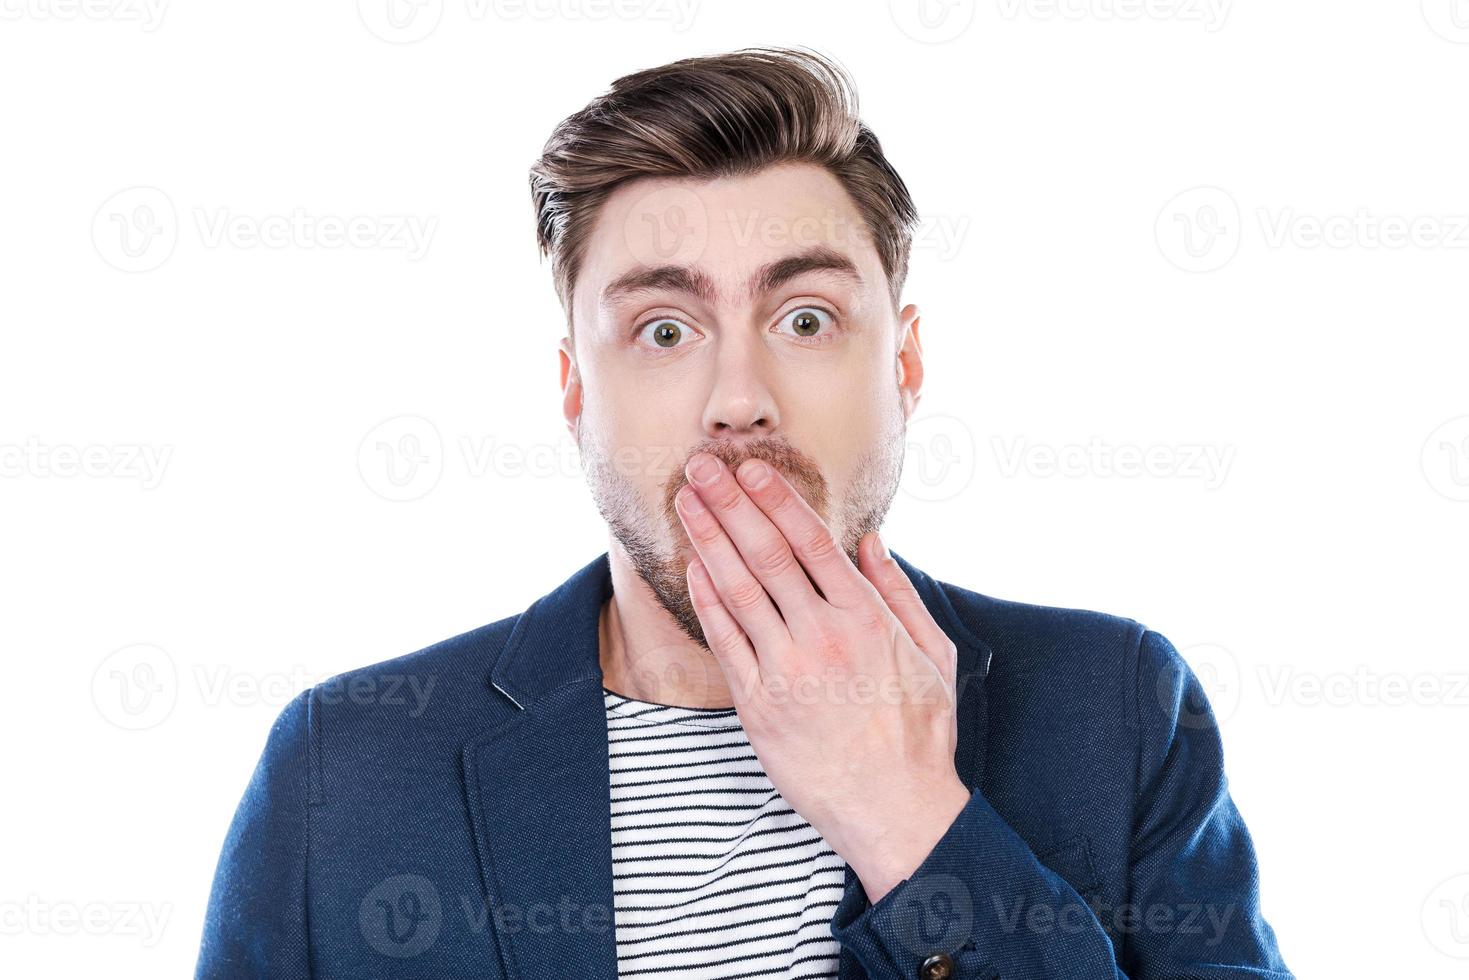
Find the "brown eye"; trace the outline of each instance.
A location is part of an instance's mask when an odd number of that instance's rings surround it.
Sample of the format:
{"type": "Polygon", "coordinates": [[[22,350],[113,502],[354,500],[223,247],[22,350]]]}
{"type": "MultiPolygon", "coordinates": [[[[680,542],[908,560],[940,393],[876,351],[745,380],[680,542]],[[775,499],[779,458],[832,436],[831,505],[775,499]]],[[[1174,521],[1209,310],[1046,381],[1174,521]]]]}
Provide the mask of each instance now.
{"type": "Polygon", "coordinates": [[[794,335],[801,338],[817,338],[825,326],[827,334],[832,332],[833,317],[827,310],[814,307],[806,307],[794,310],[783,319],[782,323],[789,323],[794,335]]]}
{"type": "Polygon", "coordinates": [[[671,349],[688,344],[697,333],[680,321],[670,318],[663,318],[647,322],[639,332],[639,336],[649,336],[654,344],[661,348],[671,349]]]}

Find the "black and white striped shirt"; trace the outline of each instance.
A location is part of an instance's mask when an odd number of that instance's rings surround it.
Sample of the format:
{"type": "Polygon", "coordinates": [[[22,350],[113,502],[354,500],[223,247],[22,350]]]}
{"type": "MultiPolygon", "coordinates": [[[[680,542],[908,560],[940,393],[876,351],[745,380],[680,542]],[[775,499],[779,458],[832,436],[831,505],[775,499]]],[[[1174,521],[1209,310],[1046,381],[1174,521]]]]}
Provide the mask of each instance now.
{"type": "Polygon", "coordinates": [[[689,980],[835,978],[840,948],[829,928],[844,888],[845,863],[773,787],[751,747],[734,709],[701,709],[667,706],[627,698],[604,688],[609,744],[615,932],[619,979],[677,977],[689,980]]]}

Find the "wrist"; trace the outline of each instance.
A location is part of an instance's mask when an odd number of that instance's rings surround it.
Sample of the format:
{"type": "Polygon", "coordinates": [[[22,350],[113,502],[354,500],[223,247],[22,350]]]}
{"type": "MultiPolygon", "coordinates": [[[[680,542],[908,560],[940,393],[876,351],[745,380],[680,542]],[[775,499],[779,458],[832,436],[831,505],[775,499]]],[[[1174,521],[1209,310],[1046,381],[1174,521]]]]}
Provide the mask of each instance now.
{"type": "Polygon", "coordinates": [[[857,875],[872,905],[914,873],[948,831],[971,798],[972,791],[955,776],[936,788],[931,786],[906,795],[904,806],[882,807],[877,819],[867,821],[853,834],[844,838],[841,846],[830,842],[857,875]]]}

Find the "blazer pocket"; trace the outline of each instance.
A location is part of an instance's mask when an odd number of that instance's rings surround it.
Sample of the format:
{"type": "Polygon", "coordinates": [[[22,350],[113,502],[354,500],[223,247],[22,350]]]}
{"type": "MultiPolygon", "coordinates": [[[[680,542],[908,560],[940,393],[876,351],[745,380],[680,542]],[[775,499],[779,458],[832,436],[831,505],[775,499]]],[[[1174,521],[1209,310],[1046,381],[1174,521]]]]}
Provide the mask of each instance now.
{"type": "Polygon", "coordinates": [[[1097,892],[1101,884],[1092,856],[1089,839],[1082,834],[1051,846],[1045,850],[1037,853],[1038,860],[1065,880],[1079,894],[1086,897],[1097,892]]]}

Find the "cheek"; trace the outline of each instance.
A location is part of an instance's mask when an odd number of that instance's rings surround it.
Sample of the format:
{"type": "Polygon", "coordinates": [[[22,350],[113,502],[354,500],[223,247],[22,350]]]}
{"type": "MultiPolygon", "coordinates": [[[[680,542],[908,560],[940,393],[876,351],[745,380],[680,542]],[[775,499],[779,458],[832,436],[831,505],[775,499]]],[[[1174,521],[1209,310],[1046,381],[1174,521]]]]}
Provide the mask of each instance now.
{"type": "Polygon", "coordinates": [[[624,482],[634,487],[648,504],[661,510],[671,481],[681,478],[681,468],[689,447],[703,438],[700,427],[701,411],[698,406],[678,407],[646,390],[630,391],[619,397],[605,390],[596,397],[588,399],[585,414],[608,465],[614,468],[624,482]]]}
{"type": "Polygon", "coordinates": [[[865,369],[835,372],[819,376],[807,375],[796,389],[793,404],[797,414],[783,420],[790,424],[793,420],[798,428],[820,429],[836,442],[861,442],[870,441],[887,402],[895,398],[896,380],[893,374],[865,369]]]}
{"type": "Polygon", "coordinates": [[[793,427],[800,435],[791,434],[794,442],[821,460],[834,503],[849,489],[861,464],[876,452],[885,451],[899,433],[891,413],[896,412],[897,396],[894,392],[876,390],[870,382],[833,392],[829,398],[804,399],[799,422],[793,427]]]}

